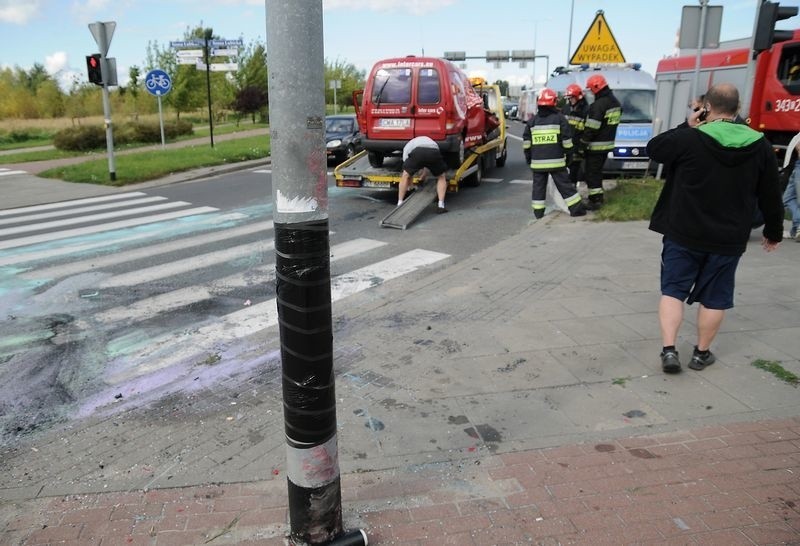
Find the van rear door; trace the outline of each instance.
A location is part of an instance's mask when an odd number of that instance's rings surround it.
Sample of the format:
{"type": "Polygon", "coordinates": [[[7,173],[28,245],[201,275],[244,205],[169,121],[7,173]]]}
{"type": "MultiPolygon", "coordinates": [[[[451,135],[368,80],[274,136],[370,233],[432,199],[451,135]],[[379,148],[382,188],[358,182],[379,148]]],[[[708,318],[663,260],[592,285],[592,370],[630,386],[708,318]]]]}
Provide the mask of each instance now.
{"type": "Polygon", "coordinates": [[[414,111],[414,136],[427,136],[436,141],[443,141],[446,136],[446,125],[445,84],[445,76],[436,66],[419,68],[417,74],[417,82],[414,111]]]}
{"type": "Polygon", "coordinates": [[[413,68],[405,66],[398,66],[398,63],[386,63],[374,72],[373,81],[371,86],[369,110],[366,114],[369,138],[387,140],[410,140],[414,135],[413,105],[412,100],[413,68]]]}

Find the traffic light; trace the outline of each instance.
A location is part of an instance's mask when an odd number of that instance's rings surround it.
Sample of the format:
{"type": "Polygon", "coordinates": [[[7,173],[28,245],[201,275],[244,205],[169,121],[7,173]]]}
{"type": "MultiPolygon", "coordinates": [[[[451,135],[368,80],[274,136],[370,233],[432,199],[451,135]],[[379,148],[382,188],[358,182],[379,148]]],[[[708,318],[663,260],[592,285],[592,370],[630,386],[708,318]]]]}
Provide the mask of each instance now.
{"type": "Polygon", "coordinates": [[[779,21],[792,17],[798,14],[798,7],[792,6],[780,6],[778,2],[763,1],[759,9],[755,35],[753,43],[753,50],[757,53],[761,51],[770,49],[774,43],[790,40],[793,36],[794,32],[790,30],[775,30],[775,24],[779,21]]]}
{"type": "Polygon", "coordinates": [[[101,54],[94,54],[86,56],[87,72],[89,82],[98,85],[103,85],[103,79],[101,67],[101,54]]]}

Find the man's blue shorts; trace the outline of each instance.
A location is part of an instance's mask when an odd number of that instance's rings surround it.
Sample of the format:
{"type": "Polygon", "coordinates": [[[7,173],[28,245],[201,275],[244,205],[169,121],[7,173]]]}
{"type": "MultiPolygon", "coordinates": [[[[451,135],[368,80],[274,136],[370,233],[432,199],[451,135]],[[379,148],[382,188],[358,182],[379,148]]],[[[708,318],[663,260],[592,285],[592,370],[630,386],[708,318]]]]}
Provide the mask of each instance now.
{"type": "Polygon", "coordinates": [[[661,291],[663,295],[670,296],[690,304],[696,301],[708,309],[725,310],[733,307],[735,275],[741,255],[730,256],[691,250],[664,237],[661,261],[661,291]]]}

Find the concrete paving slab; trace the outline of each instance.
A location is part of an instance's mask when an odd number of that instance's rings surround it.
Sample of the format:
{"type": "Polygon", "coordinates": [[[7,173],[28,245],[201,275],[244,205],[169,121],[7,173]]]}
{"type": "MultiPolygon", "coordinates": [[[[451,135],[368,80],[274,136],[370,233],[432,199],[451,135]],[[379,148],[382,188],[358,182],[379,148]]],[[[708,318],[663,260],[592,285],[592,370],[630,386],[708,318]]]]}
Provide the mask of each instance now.
{"type": "Polygon", "coordinates": [[[595,344],[597,345],[569,347],[562,349],[553,349],[549,351],[559,363],[581,381],[586,383],[609,382],[616,378],[647,375],[653,371],[638,358],[626,351],[619,344],[595,344]]]}
{"type": "Polygon", "coordinates": [[[642,339],[641,335],[626,326],[613,316],[578,318],[567,321],[552,321],[556,329],[566,335],[578,345],[589,345],[618,342],[633,341],[642,339]]]}
{"type": "Polygon", "coordinates": [[[624,385],[671,421],[682,420],[693,420],[713,416],[726,416],[746,412],[752,409],[732,394],[719,387],[713,380],[707,380],[708,375],[705,371],[701,374],[686,370],[677,377],[667,377],[662,374],[652,375],[644,379],[635,379],[624,385]]]}

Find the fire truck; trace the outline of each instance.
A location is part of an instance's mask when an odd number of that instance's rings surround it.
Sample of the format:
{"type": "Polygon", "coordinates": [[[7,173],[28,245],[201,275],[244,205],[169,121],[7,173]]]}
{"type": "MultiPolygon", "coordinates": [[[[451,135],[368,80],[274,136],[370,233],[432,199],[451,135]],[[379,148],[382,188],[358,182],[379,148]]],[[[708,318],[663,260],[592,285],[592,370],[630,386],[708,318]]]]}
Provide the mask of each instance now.
{"type": "MultiPolygon", "coordinates": [[[[750,47],[750,39],[740,40],[720,44],[720,49],[704,52],[701,58],[700,72],[697,93],[703,95],[713,84],[732,83],[738,88],[742,97],[750,96],[749,104],[743,105],[743,112],[747,113],[746,120],[749,126],[764,133],[777,150],[785,149],[791,137],[800,132],[800,29],[793,31],[792,39],[774,44],[771,48],[760,52],[755,63],[755,69],[751,78],[747,80],[747,69],[750,47]]],[[[656,117],[661,126],[656,128],[658,133],[673,127],[685,120],[691,100],[690,93],[696,65],[696,55],[663,58],[658,64],[656,75],[656,117]]]]}

